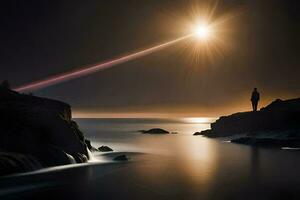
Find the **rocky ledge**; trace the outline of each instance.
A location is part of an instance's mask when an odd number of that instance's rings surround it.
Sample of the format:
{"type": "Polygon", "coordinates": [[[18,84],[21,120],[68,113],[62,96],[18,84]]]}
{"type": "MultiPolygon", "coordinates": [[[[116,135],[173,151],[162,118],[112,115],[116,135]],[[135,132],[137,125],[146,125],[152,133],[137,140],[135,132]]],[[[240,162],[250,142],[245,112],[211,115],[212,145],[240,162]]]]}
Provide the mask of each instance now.
{"type": "Polygon", "coordinates": [[[245,112],[237,113],[227,116],[220,117],[216,122],[211,124],[211,129],[198,133],[208,137],[227,137],[240,135],[238,139],[232,140],[232,142],[247,144],[252,144],[256,143],[258,146],[262,146],[273,143],[274,145],[281,146],[290,144],[293,146],[298,146],[300,137],[300,98],[295,99],[285,100],[277,99],[267,106],[256,112],[245,112]]]}
{"type": "Polygon", "coordinates": [[[19,172],[23,172],[46,167],[75,163],[87,162],[89,156],[83,133],[79,129],[78,125],[72,120],[71,107],[67,104],[59,101],[23,94],[18,93],[0,86],[0,139],[0,175],[4,175],[19,172]]]}

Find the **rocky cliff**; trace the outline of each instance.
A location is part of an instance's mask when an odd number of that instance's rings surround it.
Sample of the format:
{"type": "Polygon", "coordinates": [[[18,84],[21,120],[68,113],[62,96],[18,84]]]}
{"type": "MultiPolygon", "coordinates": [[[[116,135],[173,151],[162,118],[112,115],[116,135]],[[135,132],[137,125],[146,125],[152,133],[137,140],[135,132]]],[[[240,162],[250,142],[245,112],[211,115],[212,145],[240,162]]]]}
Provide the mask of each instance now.
{"type": "Polygon", "coordinates": [[[278,99],[273,102],[269,105],[259,111],[255,112],[248,112],[236,113],[229,116],[224,116],[219,118],[216,122],[211,124],[211,129],[202,132],[203,135],[210,137],[221,137],[234,135],[239,134],[246,134],[271,133],[285,134],[287,136],[295,136],[300,135],[300,98],[296,99],[292,99],[283,101],[278,99]]]}
{"type": "Polygon", "coordinates": [[[71,109],[68,104],[58,101],[19,93],[0,87],[0,175],[18,172],[28,171],[29,169],[53,166],[74,163],[86,162],[88,158],[88,154],[83,134],[79,129],[76,122],[72,121],[71,109]],[[33,163],[29,167],[29,163],[33,163]]]}

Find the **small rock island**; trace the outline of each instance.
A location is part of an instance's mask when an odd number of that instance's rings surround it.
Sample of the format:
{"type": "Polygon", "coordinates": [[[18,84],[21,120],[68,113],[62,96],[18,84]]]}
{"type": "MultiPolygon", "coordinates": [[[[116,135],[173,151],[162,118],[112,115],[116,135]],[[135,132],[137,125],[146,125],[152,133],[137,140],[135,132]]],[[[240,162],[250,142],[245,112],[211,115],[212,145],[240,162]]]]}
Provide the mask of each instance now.
{"type": "Polygon", "coordinates": [[[260,146],[289,147],[300,147],[300,98],[295,99],[285,100],[277,99],[267,106],[255,112],[245,112],[237,113],[227,116],[220,117],[216,122],[211,124],[211,129],[203,131],[197,135],[203,135],[207,137],[228,137],[235,136],[235,138],[230,141],[237,143],[260,146]]]}
{"type": "Polygon", "coordinates": [[[165,129],[157,128],[152,128],[154,129],[144,130],[140,130],[139,132],[146,134],[169,134],[169,131],[163,130],[165,129]]]}

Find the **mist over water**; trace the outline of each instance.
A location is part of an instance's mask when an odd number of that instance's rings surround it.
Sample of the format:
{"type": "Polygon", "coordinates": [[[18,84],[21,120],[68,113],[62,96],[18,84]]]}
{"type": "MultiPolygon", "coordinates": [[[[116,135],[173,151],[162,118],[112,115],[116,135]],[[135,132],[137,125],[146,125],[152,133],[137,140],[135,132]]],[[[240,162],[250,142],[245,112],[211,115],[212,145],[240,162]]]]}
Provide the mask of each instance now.
{"type": "MultiPolygon", "coordinates": [[[[149,192],[151,197],[156,198],[168,197],[167,199],[182,197],[185,199],[197,199],[200,197],[211,199],[241,198],[246,199],[276,199],[279,195],[288,196],[292,199],[300,196],[296,192],[300,187],[299,173],[300,161],[299,152],[286,150],[255,148],[248,146],[229,143],[224,139],[211,139],[199,136],[193,136],[193,132],[204,130],[210,127],[210,123],[197,123],[193,120],[169,119],[78,119],[80,126],[86,134],[86,137],[92,140],[95,146],[108,145],[117,151],[132,152],[142,152],[146,154],[142,157],[143,162],[139,162],[122,173],[127,173],[131,178],[130,183],[125,183],[121,179],[119,184],[124,186],[128,189],[134,189],[132,185],[144,185],[145,188],[140,191],[135,192],[140,193],[149,192]],[[136,131],[151,128],[162,128],[172,132],[178,132],[178,134],[157,135],[143,134],[136,131]],[[146,188],[152,188],[145,191],[143,190],[146,188]]],[[[109,196],[111,192],[104,192],[109,196]]]]}
{"type": "Polygon", "coordinates": [[[63,166],[45,169],[40,172],[35,172],[8,178],[0,179],[0,199],[78,199],[137,199],[157,199],[161,200],[188,199],[214,199],[218,200],[229,199],[271,199],[300,199],[299,191],[300,187],[300,163],[299,150],[256,148],[230,143],[227,138],[223,139],[211,139],[200,136],[193,136],[194,132],[209,128],[210,124],[202,118],[196,119],[76,119],[87,139],[90,139],[95,147],[106,145],[114,149],[113,153],[108,153],[93,152],[93,161],[89,163],[63,166]],[[162,128],[179,134],[154,135],[141,133],[136,131],[151,128],[162,128]],[[119,154],[126,154],[129,158],[129,162],[113,162],[112,158],[119,154]]]}
{"type": "Polygon", "coordinates": [[[208,129],[211,126],[207,123],[202,123],[198,124],[191,121],[189,122],[184,119],[76,119],[88,139],[90,139],[95,146],[107,145],[118,151],[134,151],[148,153],[163,153],[167,151],[170,153],[180,146],[176,146],[177,142],[183,141],[187,139],[194,139],[190,136],[196,131],[208,129]],[[141,134],[138,130],[147,130],[153,128],[161,128],[177,134],[161,135],[141,134]]]}

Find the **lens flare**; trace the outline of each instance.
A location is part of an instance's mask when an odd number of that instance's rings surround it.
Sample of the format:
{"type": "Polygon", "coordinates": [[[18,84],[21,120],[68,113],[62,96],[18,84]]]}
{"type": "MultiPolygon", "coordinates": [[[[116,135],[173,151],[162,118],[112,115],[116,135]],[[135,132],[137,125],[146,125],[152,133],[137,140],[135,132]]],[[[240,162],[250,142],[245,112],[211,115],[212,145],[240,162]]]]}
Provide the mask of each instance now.
{"type": "Polygon", "coordinates": [[[187,35],[177,39],[158,45],[138,52],[131,54],[115,59],[106,62],[84,67],[73,71],[51,77],[38,81],[27,84],[13,89],[14,90],[20,92],[31,91],[36,90],[56,84],[80,77],[97,72],[98,71],[110,68],[117,65],[130,61],[157,51],[175,44],[181,41],[191,37],[193,35],[187,35]]]}
{"type": "Polygon", "coordinates": [[[192,64],[190,66],[196,66],[192,69],[197,70],[206,66],[211,66],[216,64],[223,60],[230,51],[234,49],[235,42],[234,39],[235,32],[235,28],[238,18],[238,11],[233,11],[228,12],[228,9],[226,12],[218,7],[218,0],[214,3],[208,4],[203,1],[202,4],[200,1],[192,5],[188,16],[182,20],[183,28],[194,36],[190,40],[186,41],[186,48],[182,49],[186,52],[185,59],[192,64]]]}
{"type": "Polygon", "coordinates": [[[202,40],[208,40],[211,36],[213,33],[212,27],[208,26],[210,25],[204,24],[198,24],[200,25],[196,25],[194,29],[194,33],[196,37],[202,40]]]}

